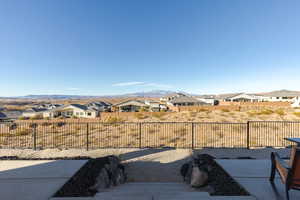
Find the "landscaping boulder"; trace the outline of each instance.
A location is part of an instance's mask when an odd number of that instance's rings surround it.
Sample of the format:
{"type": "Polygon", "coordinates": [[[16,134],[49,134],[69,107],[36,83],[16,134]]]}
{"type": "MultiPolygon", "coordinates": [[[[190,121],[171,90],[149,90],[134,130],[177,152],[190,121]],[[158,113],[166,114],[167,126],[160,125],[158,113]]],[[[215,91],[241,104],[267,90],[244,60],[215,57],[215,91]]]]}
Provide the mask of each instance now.
{"type": "Polygon", "coordinates": [[[100,172],[96,179],[96,181],[95,185],[93,185],[90,189],[98,191],[98,192],[106,188],[109,188],[111,185],[111,181],[108,173],[106,169],[104,167],[100,172]]]}
{"type": "Polygon", "coordinates": [[[206,184],[208,180],[208,172],[211,167],[204,162],[201,157],[193,157],[192,160],[186,163],[181,167],[181,171],[180,171],[184,181],[188,184],[189,184],[193,187],[200,187],[206,185],[206,184]]]}
{"type": "Polygon", "coordinates": [[[125,169],[123,165],[119,163],[121,162],[120,161],[117,157],[113,156],[109,156],[108,159],[108,163],[105,164],[98,177],[95,184],[91,189],[95,189],[96,191],[100,191],[103,189],[108,188],[112,186],[116,186],[125,183],[126,179],[125,169]]]}
{"type": "Polygon", "coordinates": [[[208,173],[206,171],[202,170],[200,170],[199,166],[193,166],[192,171],[190,185],[193,187],[200,187],[204,186],[207,182],[208,178],[208,173]]]}

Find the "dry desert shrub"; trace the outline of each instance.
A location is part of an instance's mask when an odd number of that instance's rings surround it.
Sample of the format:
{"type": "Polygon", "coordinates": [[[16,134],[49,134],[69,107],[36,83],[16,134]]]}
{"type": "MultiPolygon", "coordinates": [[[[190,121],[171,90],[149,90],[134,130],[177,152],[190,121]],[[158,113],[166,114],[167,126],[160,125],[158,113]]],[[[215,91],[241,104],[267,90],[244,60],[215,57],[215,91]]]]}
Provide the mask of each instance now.
{"type": "Polygon", "coordinates": [[[247,114],[251,117],[259,115],[270,115],[274,113],[274,111],[269,109],[265,109],[260,111],[252,110],[247,112],[247,114]]]}
{"type": "Polygon", "coordinates": [[[167,115],[167,113],[165,112],[154,112],[156,113],[152,113],[152,116],[161,120],[163,120],[163,117],[167,115]]]}
{"type": "Polygon", "coordinates": [[[110,123],[120,123],[126,121],[122,118],[118,117],[113,117],[111,116],[107,118],[105,122],[110,123]]]}
{"type": "Polygon", "coordinates": [[[265,109],[261,111],[260,110],[259,114],[264,115],[269,115],[274,113],[274,111],[269,109],[265,109]]]}
{"type": "Polygon", "coordinates": [[[199,108],[198,107],[197,112],[205,112],[210,111],[208,109],[204,108],[199,108]]]}
{"type": "Polygon", "coordinates": [[[286,115],[285,111],[282,109],[278,109],[274,112],[280,116],[282,116],[286,115]]]}
{"type": "Polygon", "coordinates": [[[36,115],[29,118],[31,120],[40,120],[44,118],[40,115],[36,115]]]}
{"type": "Polygon", "coordinates": [[[293,114],[298,117],[300,117],[300,112],[294,112],[293,114]]]}
{"type": "Polygon", "coordinates": [[[197,116],[197,112],[191,112],[193,111],[189,112],[189,116],[193,118],[197,116]]]}
{"type": "Polygon", "coordinates": [[[32,132],[32,130],[28,128],[24,128],[26,129],[22,129],[16,130],[15,135],[17,136],[21,136],[30,135],[32,132]]]}
{"type": "Polygon", "coordinates": [[[17,119],[22,120],[28,120],[30,118],[23,116],[21,116],[17,119]]]}
{"type": "Polygon", "coordinates": [[[135,118],[140,119],[145,119],[149,116],[147,116],[145,114],[138,112],[134,114],[135,118]]]}
{"type": "Polygon", "coordinates": [[[223,109],[220,111],[225,112],[230,112],[230,110],[228,109],[223,109]]]}

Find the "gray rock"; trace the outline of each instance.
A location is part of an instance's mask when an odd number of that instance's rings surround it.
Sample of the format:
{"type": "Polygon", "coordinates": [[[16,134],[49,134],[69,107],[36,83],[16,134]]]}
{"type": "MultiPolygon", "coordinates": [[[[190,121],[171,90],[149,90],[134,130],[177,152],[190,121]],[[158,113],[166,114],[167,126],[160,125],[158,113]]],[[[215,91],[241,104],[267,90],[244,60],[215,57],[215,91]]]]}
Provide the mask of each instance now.
{"type": "Polygon", "coordinates": [[[93,189],[98,191],[98,192],[106,188],[108,188],[112,186],[112,185],[116,186],[125,183],[126,179],[126,176],[124,166],[120,164],[120,162],[118,158],[114,156],[111,156],[107,159],[109,159],[109,163],[104,165],[104,167],[100,172],[96,180],[96,184],[89,189],[93,189]]]}
{"type": "Polygon", "coordinates": [[[204,186],[207,182],[208,178],[208,173],[206,171],[200,170],[198,166],[193,166],[192,171],[191,180],[190,185],[193,187],[200,187],[204,186]]]}
{"type": "Polygon", "coordinates": [[[97,190],[98,192],[106,188],[109,188],[111,185],[111,181],[109,177],[109,175],[106,169],[104,167],[100,172],[97,178],[96,179],[96,184],[89,188],[93,190],[97,190]]]}
{"type": "Polygon", "coordinates": [[[110,156],[109,159],[110,166],[112,170],[113,171],[117,169],[120,162],[120,161],[117,157],[113,156],[110,156]]]}
{"type": "Polygon", "coordinates": [[[192,161],[190,161],[189,163],[188,161],[188,166],[186,174],[184,178],[185,182],[189,184],[190,184],[192,175],[193,165],[192,161]]]}
{"type": "Polygon", "coordinates": [[[113,182],[115,186],[122,184],[125,182],[125,177],[124,173],[122,169],[118,168],[115,173],[113,177],[113,182]]]}

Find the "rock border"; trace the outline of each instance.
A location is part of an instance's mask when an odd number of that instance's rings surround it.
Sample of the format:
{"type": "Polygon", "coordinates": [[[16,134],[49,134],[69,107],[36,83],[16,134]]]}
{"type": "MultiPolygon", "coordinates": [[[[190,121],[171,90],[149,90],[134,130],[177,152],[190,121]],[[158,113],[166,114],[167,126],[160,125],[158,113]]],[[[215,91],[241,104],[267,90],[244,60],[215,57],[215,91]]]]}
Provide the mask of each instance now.
{"type": "Polygon", "coordinates": [[[96,158],[92,158],[75,173],[52,197],[52,199],[56,199],[72,197],[79,197],[83,198],[88,197],[92,197],[98,192],[107,188],[121,184],[126,181],[126,176],[124,166],[120,164],[119,159],[115,156],[106,156],[108,157],[96,158]]]}
{"type": "Polygon", "coordinates": [[[202,178],[201,176],[197,177],[193,177],[193,167],[198,167],[200,171],[204,172],[208,174],[208,178],[205,180],[206,182],[202,187],[208,187],[212,189],[211,191],[208,191],[211,196],[252,196],[249,192],[230,176],[219,164],[214,160],[215,158],[207,154],[199,154],[193,156],[192,160],[184,164],[181,169],[181,173],[185,181],[190,185],[192,179],[202,178]]]}

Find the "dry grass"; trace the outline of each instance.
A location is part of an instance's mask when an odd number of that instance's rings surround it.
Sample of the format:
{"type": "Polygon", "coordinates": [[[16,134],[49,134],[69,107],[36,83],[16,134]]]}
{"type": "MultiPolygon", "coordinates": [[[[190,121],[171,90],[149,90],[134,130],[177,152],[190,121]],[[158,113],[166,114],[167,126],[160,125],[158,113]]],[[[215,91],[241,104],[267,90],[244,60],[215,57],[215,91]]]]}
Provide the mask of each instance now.
{"type": "Polygon", "coordinates": [[[146,119],[148,116],[142,113],[138,112],[134,114],[137,119],[146,119]]]}
{"type": "Polygon", "coordinates": [[[283,121],[281,120],[290,121],[294,121],[299,120],[300,112],[298,113],[296,109],[289,108],[283,109],[277,109],[247,110],[241,111],[233,110],[227,111],[229,110],[206,110],[204,109],[200,111],[193,111],[171,112],[145,113],[132,113],[132,115],[128,115],[124,121],[129,122],[158,122],[162,121],[171,122],[237,122],[258,121],[262,120],[271,121],[283,121]]]}
{"type": "Polygon", "coordinates": [[[167,114],[166,112],[155,112],[157,113],[153,113],[152,115],[154,118],[158,118],[158,119],[162,120],[164,116],[168,115],[167,114]]]}
{"type": "Polygon", "coordinates": [[[118,117],[109,117],[108,120],[107,118],[105,122],[110,123],[118,123],[126,121],[122,118],[118,117]]]}
{"type": "Polygon", "coordinates": [[[294,112],[293,114],[298,117],[300,117],[300,112],[294,112]]]}
{"type": "Polygon", "coordinates": [[[276,112],[275,113],[282,117],[287,114],[285,112],[283,109],[278,109],[274,111],[276,112]]]}
{"type": "Polygon", "coordinates": [[[21,136],[30,135],[32,133],[32,129],[28,128],[24,129],[20,129],[15,132],[16,137],[17,136],[21,136]]]}
{"type": "Polygon", "coordinates": [[[222,112],[230,112],[230,110],[228,109],[222,109],[222,112]]]}

